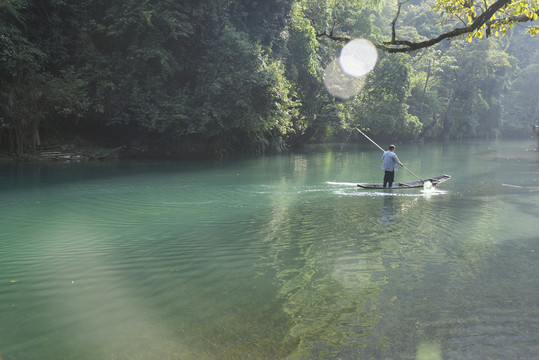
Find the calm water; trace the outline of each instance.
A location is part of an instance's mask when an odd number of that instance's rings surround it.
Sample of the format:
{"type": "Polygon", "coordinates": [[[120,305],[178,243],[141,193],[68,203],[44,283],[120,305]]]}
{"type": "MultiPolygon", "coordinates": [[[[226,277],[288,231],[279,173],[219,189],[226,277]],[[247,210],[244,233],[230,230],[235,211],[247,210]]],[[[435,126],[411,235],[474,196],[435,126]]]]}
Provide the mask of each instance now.
{"type": "MultiPolygon", "coordinates": [[[[409,169],[423,177],[450,174],[453,178],[431,193],[416,189],[393,191],[361,190],[355,182],[381,182],[381,152],[370,144],[318,147],[297,154],[205,163],[100,163],[0,164],[0,359],[496,359],[537,359],[539,355],[539,155],[533,151],[535,140],[517,142],[399,145],[396,152],[409,169]]],[[[412,175],[399,170],[396,181],[416,180],[412,175]]]]}

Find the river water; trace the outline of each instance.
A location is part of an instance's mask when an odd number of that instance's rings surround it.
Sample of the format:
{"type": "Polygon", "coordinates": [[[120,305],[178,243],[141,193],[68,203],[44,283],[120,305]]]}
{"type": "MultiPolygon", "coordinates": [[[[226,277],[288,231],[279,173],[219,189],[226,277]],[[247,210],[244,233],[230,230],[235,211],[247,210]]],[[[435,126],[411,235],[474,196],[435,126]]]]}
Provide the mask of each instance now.
{"type": "MultiPolygon", "coordinates": [[[[397,144],[397,155],[420,178],[448,174],[453,177],[433,191],[414,190],[366,190],[356,187],[356,182],[381,182],[381,152],[370,144],[317,146],[292,154],[207,162],[113,162],[18,164],[0,164],[0,360],[25,359],[519,359],[537,359],[539,352],[539,155],[533,151],[534,140],[498,142],[463,142],[456,144],[397,144]]],[[[399,169],[395,181],[414,181],[413,175],[399,169]]]]}

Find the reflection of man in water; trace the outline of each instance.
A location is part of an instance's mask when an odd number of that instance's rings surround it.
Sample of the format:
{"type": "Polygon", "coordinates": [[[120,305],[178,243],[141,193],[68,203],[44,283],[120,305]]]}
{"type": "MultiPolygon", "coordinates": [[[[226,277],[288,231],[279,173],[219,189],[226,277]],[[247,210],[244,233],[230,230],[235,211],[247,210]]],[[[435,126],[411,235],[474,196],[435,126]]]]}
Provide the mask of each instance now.
{"type": "Polygon", "coordinates": [[[395,208],[394,201],[394,196],[384,196],[383,203],[381,207],[381,216],[378,220],[379,223],[385,226],[389,226],[392,221],[392,218],[397,212],[395,208]]]}
{"type": "Polygon", "coordinates": [[[385,172],[383,183],[384,189],[388,184],[391,188],[394,181],[394,176],[396,165],[399,164],[400,166],[404,166],[400,161],[395,153],[395,145],[390,145],[388,151],[384,152],[382,159],[383,161],[382,168],[385,172]]]}

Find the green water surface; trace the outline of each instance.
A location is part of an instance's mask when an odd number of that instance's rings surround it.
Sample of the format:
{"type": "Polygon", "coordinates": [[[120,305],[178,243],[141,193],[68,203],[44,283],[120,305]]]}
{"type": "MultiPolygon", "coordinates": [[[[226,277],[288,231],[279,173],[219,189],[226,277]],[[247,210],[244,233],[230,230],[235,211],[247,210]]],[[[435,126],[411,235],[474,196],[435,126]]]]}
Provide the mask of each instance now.
{"type": "MultiPolygon", "coordinates": [[[[535,359],[539,353],[539,259],[539,157],[532,141],[466,142],[455,144],[397,144],[397,154],[410,170],[422,177],[450,174],[452,179],[430,192],[414,189],[390,191],[358,189],[356,182],[381,182],[381,152],[370,144],[319,146],[284,155],[205,162],[114,162],[15,164],[0,164],[0,359],[438,359],[535,359]]],[[[412,181],[416,178],[400,169],[396,181],[412,181]]]]}

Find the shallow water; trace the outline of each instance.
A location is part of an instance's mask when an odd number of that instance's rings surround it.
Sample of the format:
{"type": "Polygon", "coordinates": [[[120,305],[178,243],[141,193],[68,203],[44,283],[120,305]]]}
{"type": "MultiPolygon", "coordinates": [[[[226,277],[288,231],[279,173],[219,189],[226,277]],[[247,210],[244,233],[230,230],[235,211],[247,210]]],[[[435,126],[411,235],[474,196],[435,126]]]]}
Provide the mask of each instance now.
{"type": "MultiPolygon", "coordinates": [[[[0,359],[458,359],[534,359],[539,353],[538,277],[539,269],[539,159],[532,141],[513,142],[481,142],[450,144],[399,145],[396,152],[409,169],[424,178],[448,173],[453,178],[430,192],[414,189],[391,191],[357,189],[356,182],[381,182],[381,152],[371,145],[317,146],[294,154],[213,162],[0,164],[0,359]]],[[[395,181],[414,181],[414,176],[399,170],[395,181]]]]}

